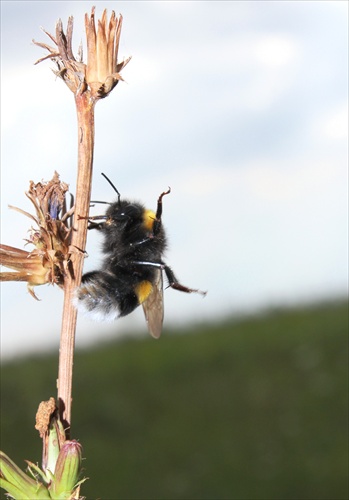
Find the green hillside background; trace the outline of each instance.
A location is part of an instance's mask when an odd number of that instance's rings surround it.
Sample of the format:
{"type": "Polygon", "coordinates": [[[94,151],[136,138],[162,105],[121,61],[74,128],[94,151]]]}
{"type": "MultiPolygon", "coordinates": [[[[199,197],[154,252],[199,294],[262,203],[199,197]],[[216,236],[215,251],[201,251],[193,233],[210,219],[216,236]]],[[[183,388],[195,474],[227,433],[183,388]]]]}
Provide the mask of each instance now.
{"type": "MultiPolygon", "coordinates": [[[[184,334],[165,331],[159,342],[149,338],[124,340],[77,353],[74,367],[73,436],[83,444],[85,474],[89,479],[82,487],[81,493],[89,499],[285,499],[337,500],[348,498],[348,304],[346,300],[290,310],[276,310],[253,317],[194,328],[184,334]]],[[[24,459],[41,462],[41,441],[33,426],[38,403],[56,394],[57,358],[55,354],[3,364],[1,371],[1,449],[24,468],[24,459]]]]}

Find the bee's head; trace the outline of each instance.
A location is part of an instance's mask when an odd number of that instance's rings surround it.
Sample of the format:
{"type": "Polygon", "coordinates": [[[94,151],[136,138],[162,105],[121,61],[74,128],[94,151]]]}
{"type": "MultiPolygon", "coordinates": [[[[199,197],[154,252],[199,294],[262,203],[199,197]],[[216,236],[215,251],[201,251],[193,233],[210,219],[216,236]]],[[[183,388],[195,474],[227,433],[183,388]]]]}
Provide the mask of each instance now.
{"type": "Polygon", "coordinates": [[[156,219],[156,215],[153,210],[145,209],[143,205],[139,203],[122,200],[124,201],[112,203],[106,213],[106,220],[105,225],[108,226],[117,227],[121,230],[133,232],[132,231],[139,229],[145,233],[151,233],[153,230],[154,222],[156,219]]]}
{"type": "Polygon", "coordinates": [[[107,218],[106,221],[106,225],[116,225],[124,228],[142,224],[143,220],[143,216],[144,208],[139,204],[130,202],[125,200],[121,201],[120,202],[120,198],[117,202],[111,204],[109,208],[106,213],[107,218]]]}
{"type": "Polygon", "coordinates": [[[121,195],[115,186],[103,172],[102,174],[109,183],[117,194],[118,198],[116,202],[112,203],[106,214],[106,220],[105,224],[111,226],[117,226],[124,229],[137,228],[141,227],[145,231],[152,232],[154,223],[156,216],[152,210],[145,209],[140,203],[132,203],[125,200],[121,201],[121,195]]]}

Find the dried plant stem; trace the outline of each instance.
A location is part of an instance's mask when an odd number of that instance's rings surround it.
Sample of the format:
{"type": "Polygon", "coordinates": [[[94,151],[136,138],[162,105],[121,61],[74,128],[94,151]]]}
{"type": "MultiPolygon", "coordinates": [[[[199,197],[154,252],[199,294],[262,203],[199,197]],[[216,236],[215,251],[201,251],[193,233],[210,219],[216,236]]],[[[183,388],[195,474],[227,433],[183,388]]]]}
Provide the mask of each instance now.
{"type": "Polygon", "coordinates": [[[75,96],[78,122],[78,170],[75,200],[74,227],[71,243],[71,266],[67,272],[64,288],[64,300],[61,333],[59,359],[58,384],[58,399],[60,416],[66,428],[70,428],[71,419],[73,361],[74,353],[77,312],[72,303],[73,294],[76,287],[80,285],[82,273],[87,234],[88,216],[91,191],[94,142],[94,109],[95,101],[88,90],[75,96]]]}

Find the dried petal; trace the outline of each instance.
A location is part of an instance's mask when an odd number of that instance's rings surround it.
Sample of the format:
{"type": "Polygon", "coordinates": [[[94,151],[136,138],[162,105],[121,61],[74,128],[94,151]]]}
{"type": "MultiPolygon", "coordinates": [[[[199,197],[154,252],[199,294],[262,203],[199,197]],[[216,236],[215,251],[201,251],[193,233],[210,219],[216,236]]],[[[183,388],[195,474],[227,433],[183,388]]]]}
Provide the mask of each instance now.
{"type": "Polygon", "coordinates": [[[28,285],[28,290],[35,299],[36,297],[32,287],[48,283],[62,285],[68,270],[68,264],[70,257],[70,249],[71,229],[68,225],[68,213],[66,209],[65,196],[68,189],[68,185],[60,181],[56,171],[52,180],[48,182],[35,183],[31,180],[29,190],[26,194],[34,206],[36,215],[34,216],[16,207],[9,207],[32,219],[38,227],[30,229],[30,234],[26,241],[34,246],[34,250],[29,252],[6,245],[0,245],[0,264],[16,271],[14,272],[0,272],[0,281],[26,281],[28,285]]]}
{"type": "Polygon", "coordinates": [[[104,10],[96,31],[95,14],[95,7],[92,7],[90,17],[85,13],[85,26],[87,46],[87,64],[82,63],[82,50],[80,46],[77,59],[74,57],[72,49],[73,23],[73,18],[69,16],[66,35],[64,31],[62,22],[59,18],[56,24],[56,37],[43,30],[57,47],[52,46],[33,40],[34,44],[49,51],[48,55],[38,60],[36,64],[48,58],[52,59],[57,65],[56,75],[63,79],[69,88],[76,94],[89,90],[94,100],[106,97],[122,78],[120,72],[130,60],[131,56],[122,62],[118,62],[118,53],[121,33],[122,21],[121,14],[118,19],[113,10],[108,24],[107,11],[104,10]]]}

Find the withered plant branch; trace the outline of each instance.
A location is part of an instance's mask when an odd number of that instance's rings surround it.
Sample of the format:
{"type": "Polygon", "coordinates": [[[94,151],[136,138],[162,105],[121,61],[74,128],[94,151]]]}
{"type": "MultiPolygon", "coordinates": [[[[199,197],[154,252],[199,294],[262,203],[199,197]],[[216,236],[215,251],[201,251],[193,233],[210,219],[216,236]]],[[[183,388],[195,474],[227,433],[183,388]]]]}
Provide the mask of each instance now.
{"type": "Polygon", "coordinates": [[[59,412],[62,420],[66,426],[70,428],[71,420],[73,361],[75,342],[75,335],[77,316],[77,311],[73,304],[74,290],[80,285],[83,267],[84,255],[84,250],[86,246],[88,217],[91,192],[94,140],[94,100],[92,100],[89,91],[76,95],[75,99],[77,112],[78,130],[78,169],[76,189],[75,204],[74,230],[72,234],[71,247],[71,269],[67,271],[64,286],[64,298],[60,345],[58,383],[58,398],[59,412]]]}
{"type": "Polygon", "coordinates": [[[76,288],[80,285],[81,281],[86,241],[92,177],[94,142],[94,108],[97,101],[107,96],[122,78],[120,72],[131,58],[118,62],[118,53],[122,23],[122,16],[117,17],[113,11],[108,24],[105,9],[96,31],[95,10],[93,6],[90,17],[85,14],[85,25],[87,45],[87,64],[83,63],[81,45],[76,59],[72,51],[73,18],[69,16],[66,33],[64,33],[62,21],[56,23],[55,37],[44,30],[56,47],[33,41],[37,45],[50,53],[36,62],[49,58],[55,62],[57,69],[54,73],[60,77],[74,94],[77,112],[78,132],[78,167],[73,230],[71,237],[71,246],[70,261],[66,263],[66,270],[64,282],[64,299],[60,346],[58,382],[58,406],[61,419],[67,430],[71,427],[71,418],[73,362],[77,313],[72,300],[76,288]]]}

